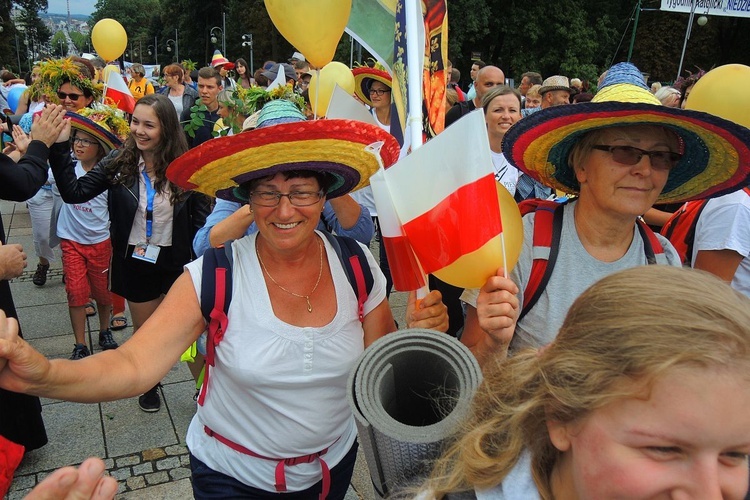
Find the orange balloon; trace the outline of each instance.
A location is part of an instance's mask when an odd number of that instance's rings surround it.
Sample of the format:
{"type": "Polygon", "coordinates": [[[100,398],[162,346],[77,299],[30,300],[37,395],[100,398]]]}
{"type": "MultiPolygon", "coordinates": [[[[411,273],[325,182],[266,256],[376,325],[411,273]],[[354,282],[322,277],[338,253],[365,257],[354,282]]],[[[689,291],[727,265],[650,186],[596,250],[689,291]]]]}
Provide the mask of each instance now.
{"type": "Polygon", "coordinates": [[[452,285],[463,288],[479,288],[483,286],[489,277],[494,276],[499,268],[503,267],[509,272],[513,269],[519,258],[523,242],[523,224],[520,211],[513,197],[508,190],[498,183],[497,190],[502,226],[502,234],[495,237],[476,251],[461,257],[448,266],[433,273],[438,278],[452,285]],[[505,250],[505,258],[503,258],[503,238],[505,250]]]}

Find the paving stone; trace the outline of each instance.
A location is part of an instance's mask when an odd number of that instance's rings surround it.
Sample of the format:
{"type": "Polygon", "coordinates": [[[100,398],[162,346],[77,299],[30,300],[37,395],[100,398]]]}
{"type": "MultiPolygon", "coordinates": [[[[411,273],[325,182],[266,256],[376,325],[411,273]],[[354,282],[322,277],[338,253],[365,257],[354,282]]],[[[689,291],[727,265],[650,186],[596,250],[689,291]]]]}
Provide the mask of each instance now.
{"type": "Polygon", "coordinates": [[[6,496],[7,500],[21,500],[25,498],[31,491],[31,489],[27,489],[25,490],[19,490],[11,492],[6,496]]]}
{"type": "Polygon", "coordinates": [[[143,476],[137,476],[135,477],[131,477],[126,480],[127,487],[131,490],[135,490],[143,488],[146,486],[145,480],[143,476]]]}
{"type": "Polygon", "coordinates": [[[126,490],[127,492],[127,486],[125,482],[118,482],[118,486],[117,493],[124,493],[126,490]]]}
{"type": "Polygon", "coordinates": [[[104,461],[105,470],[107,470],[111,469],[115,467],[115,464],[114,459],[110,458],[106,459],[104,461]]]}
{"type": "Polygon", "coordinates": [[[142,461],[138,455],[132,455],[130,456],[122,457],[115,459],[117,466],[118,467],[132,466],[138,464],[142,461]]]}
{"type": "Polygon", "coordinates": [[[140,475],[153,472],[153,465],[151,462],[147,462],[133,467],[132,469],[133,471],[133,475],[140,475]]]}
{"type": "Polygon", "coordinates": [[[142,451],[143,461],[150,461],[162,458],[166,456],[165,450],[161,448],[155,448],[151,449],[142,451]]]}
{"type": "Polygon", "coordinates": [[[116,496],[116,500],[137,500],[148,499],[171,500],[184,500],[193,498],[192,486],[189,479],[182,479],[180,480],[161,484],[121,494],[116,496]]]}
{"type": "Polygon", "coordinates": [[[128,467],[124,467],[126,468],[117,469],[109,471],[109,475],[113,477],[119,481],[123,481],[132,476],[133,475],[131,469],[128,467]]]}
{"type": "Polygon", "coordinates": [[[35,475],[31,474],[26,476],[15,476],[12,483],[10,487],[10,491],[14,491],[24,489],[33,488],[36,484],[36,479],[35,475]]]}
{"type": "Polygon", "coordinates": [[[190,465],[190,459],[188,455],[180,457],[181,465],[189,467],[190,465]]]}
{"type": "Polygon", "coordinates": [[[156,470],[166,470],[175,468],[180,466],[179,457],[169,457],[162,460],[156,461],[156,470]]]}
{"type": "MultiPolygon", "coordinates": [[[[180,444],[184,445],[188,428],[193,417],[196,411],[196,402],[192,399],[195,392],[195,383],[190,375],[189,380],[164,385],[162,389],[167,406],[180,444]]],[[[185,366],[183,368],[189,373],[189,371],[185,366]]]]}
{"type": "Polygon", "coordinates": [[[187,454],[188,450],[186,446],[182,445],[177,445],[175,446],[171,446],[165,447],[165,452],[170,456],[187,454]]]}
{"type": "Polygon", "coordinates": [[[48,444],[41,448],[28,452],[24,458],[16,473],[20,475],[41,471],[50,471],[63,466],[79,464],[89,456],[105,456],[104,438],[101,431],[99,408],[97,404],[85,404],[66,402],[62,402],[55,404],[45,405],[42,414],[49,439],[48,444]]]}
{"type": "Polygon", "coordinates": [[[179,467],[169,471],[169,474],[172,480],[177,480],[191,477],[191,469],[184,467],[179,467]]]}
{"type": "Polygon", "coordinates": [[[142,412],[138,406],[137,397],[133,397],[101,404],[103,415],[109,416],[103,420],[108,451],[113,456],[119,456],[137,453],[143,450],[177,444],[178,440],[168,412],[162,407],[161,411],[150,413],[142,412]]]}
{"type": "Polygon", "coordinates": [[[169,481],[169,474],[165,471],[161,471],[154,473],[145,475],[145,479],[148,485],[152,485],[164,483],[169,481]]]}

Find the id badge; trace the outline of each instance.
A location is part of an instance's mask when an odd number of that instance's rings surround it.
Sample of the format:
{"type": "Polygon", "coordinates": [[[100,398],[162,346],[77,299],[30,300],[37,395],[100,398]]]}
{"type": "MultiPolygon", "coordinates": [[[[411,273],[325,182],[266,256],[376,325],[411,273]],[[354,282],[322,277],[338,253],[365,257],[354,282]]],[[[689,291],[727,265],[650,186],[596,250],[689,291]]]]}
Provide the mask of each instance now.
{"type": "Polygon", "coordinates": [[[139,243],[135,245],[132,257],[136,259],[151,263],[155,263],[158,257],[160,250],[160,246],[144,243],[139,243]]]}

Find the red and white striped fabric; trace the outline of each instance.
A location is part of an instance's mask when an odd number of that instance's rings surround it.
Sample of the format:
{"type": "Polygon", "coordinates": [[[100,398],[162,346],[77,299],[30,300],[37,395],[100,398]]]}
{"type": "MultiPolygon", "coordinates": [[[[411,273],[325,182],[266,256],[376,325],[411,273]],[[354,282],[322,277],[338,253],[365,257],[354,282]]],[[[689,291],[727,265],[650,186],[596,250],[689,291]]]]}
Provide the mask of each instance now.
{"type": "Polygon", "coordinates": [[[104,102],[111,100],[113,104],[126,113],[132,114],[134,110],[136,101],[126,84],[121,75],[112,70],[107,76],[106,87],[104,93],[104,102]]]}
{"type": "Polygon", "coordinates": [[[502,259],[502,227],[497,190],[483,113],[479,110],[470,114],[385,171],[385,179],[397,214],[409,243],[425,273],[433,273],[455,264],[488,267],[484,279],[494,273],[503,260],[497,261],[497,255],[502,259]]]}

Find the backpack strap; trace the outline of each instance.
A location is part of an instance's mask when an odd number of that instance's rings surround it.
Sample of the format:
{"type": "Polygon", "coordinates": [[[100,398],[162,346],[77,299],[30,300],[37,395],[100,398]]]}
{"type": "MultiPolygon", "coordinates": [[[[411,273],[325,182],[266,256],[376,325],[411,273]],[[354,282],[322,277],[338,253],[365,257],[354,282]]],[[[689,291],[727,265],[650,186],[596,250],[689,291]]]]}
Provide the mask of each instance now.
{"type": "Polygon", "coordinates": [[[517,321],[521,320],[537,302],[550,279],[558,254],[563,222],[564,204],[552,201],[533,200],[536,205],[533,233],[533,246],[532,251],[533,261],[528,283],[524,291],[524,301],[521,312],[517,321]]]}
{"type": "Polygon", "coordinates": [[[203,316],[208,325],[207,334],[204,377],[198,400],[199,405],[203,406],[210,379],[210,367],[215,366],[215,351],[226,331],[228,320],[227,315],[231,301],[232,287],[232,268],[233,264],[232,247],[232,241],[228,241],[223,248],[209,248],[203,256],[201,294],[201,308],[203,316]]]}
{"type": "Polygon", "coordinates": [[[657,264],[655,255],[659,255],[664,254],[664,249],[653,230],[639,217],[636,221],[639,232],[643,241],[646,258],[649,265],[657,264]]]}
{"type": "Polygon", "coordinates": [[[364,319],[364,305],[374,285],[374,278],[363,249],[354,239],[347,237],[332,234],[327,232],[323,232],[336,253],[341,263],[347,278],[357,298],[358,304],[358,316],[361,323],[364,319]]]}

